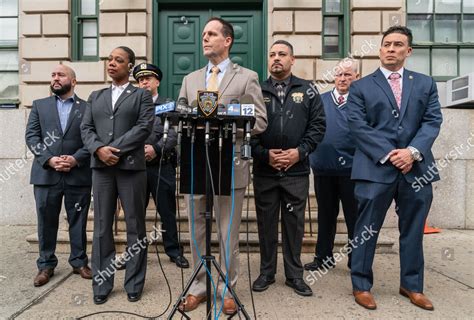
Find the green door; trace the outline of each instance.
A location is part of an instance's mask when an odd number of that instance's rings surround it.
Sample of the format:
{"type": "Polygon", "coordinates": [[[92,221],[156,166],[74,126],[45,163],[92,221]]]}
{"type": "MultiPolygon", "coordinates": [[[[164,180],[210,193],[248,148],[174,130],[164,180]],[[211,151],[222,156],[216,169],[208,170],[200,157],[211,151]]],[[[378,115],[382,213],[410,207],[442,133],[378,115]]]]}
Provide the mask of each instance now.
{"type": "Polygon", "coordinates": [[[262,15],[260,10],[252,8],[248,10],[238,10],[222,9],[218,10],[206,9],[187,10],[165,9],[160,8],[156,33],[158,37],[158,47],[153,47],[158,53],[158,61],[155,61],[164,74],[162,83],[160,87],[160,95],[177,99],[183,77],[189,73],[206,65],[207,60],[202,54],[202,47],[201,34],[207,20],[213,16],[221,17],[233,24],[235,37],[230,57],[233,62],[257,72],[262,80],[264,70],[263,35],[262,15]]]}

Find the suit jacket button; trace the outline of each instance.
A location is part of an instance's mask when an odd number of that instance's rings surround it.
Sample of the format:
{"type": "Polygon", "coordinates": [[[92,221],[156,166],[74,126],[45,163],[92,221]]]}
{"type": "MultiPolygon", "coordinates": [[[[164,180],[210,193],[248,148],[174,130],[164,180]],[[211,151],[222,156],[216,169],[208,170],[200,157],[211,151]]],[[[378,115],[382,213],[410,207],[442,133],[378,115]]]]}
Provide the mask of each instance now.
{"type": "Polygon", "coordinates": [[[113,132],[109,132],[109,134],[107,135],[112,136],[113,134],[113,132]]]}
{"type": "Polygon", "coordinates": [[[113,115],[108,118],[110,119],[114,119],[114,116],[113,115]]]}
{"type": "Polygon", "coordinates": [[[404,128],[401,126],[399,126],[398,129],[401,130],[404,128]]]}

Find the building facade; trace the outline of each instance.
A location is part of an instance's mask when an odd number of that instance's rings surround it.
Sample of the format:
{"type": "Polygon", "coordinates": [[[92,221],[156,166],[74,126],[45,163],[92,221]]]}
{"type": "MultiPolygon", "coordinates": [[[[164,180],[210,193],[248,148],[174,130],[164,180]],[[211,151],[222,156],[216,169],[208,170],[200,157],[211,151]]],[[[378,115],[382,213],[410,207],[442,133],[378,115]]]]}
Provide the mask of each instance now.
{"type": "MultiPolygon", "coordinates": [[[[32,101],[49,95],[49,82],[51,69],[58,63],[69,65],[77,72],[76,94],[86,100],[91,91],[111,85],[106,72],[106,58],[112,49],[120,45],[128,46],[136,52],[137,62],[150,61],[160,66],[165,75],[159,93],[176,99],[183,76],[207,63],[202,57],[201,32],[206,20],[212,16],[220,16],[233,23],[235,31],[235,43],[231,52],[231,61],[257,71],[261,80],[267,78],[266,53],[273,40],[282,39],[290,41],[295,48],[296,62],[294,72],[297,76],[314,81],[320,92],[332,89],[334,67],[340,59],[350,56],[360,61],[361,76],[369,74],[379,66],[378,52],[383,31],[395,24],[408,25],[414,32],[414,50],[406,68],[432,75],[437,82],[444,118],[441,134],[434,147],[435,156],[438,161],[442,180],[434,185],[434,202],[429,218],[430,224],[447,228],[474,228],[474,110],[446,108],[446,80],[474,71],[474,0],[230,0],[226,1],[154,0],[0,0],[0,224],[31,224],[36,222],[32,188],[28,183],[32,157],[24,142],[24,132],[32,101]]],[[[385,225],[396,226],[396,217],[393,209],[385,225]]]]}

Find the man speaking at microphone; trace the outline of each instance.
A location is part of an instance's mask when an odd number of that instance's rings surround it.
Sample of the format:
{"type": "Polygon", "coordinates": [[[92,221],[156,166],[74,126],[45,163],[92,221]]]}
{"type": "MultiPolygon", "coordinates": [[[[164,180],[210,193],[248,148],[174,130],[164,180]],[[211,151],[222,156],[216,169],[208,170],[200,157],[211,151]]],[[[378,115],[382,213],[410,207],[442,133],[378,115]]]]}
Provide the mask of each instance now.
{"type": "MultiPolygon", "coordinates": [[[[164,231],[162,235],[165,252],[176,265],[181,268],[189,268],[189,263],[183,255],[183,250],[179,243],[178,239],[176,217],[176,199],[175,195],[176,183],[176,166],[177,164],[176,153],[174,149],[177,143],[177,135],[174,129],[170,128],[165,142],[164,137],[164,127],[160,117],[156,116],[152,132],[145,142],[145,154],[147,177],[147,204],[148,204],[150,192],[153,198],[162,222],[162,228],[164,231]],[[158,168],[161,160],[161,173],[158,168]]],[[[159,96],[158,89],[163,77],[162,71],[156,65],[145,63],[141,63],[134,68],[133,73],[133,77],[137,80],[139,87],[148,90],[152,95],[154,105],[161,105],[166,103],[166,99],[159,96]]]]}
{"type": "MultiPolygon", "coordinates": [[[[263,132],[267,125],[266,111],[261,90],[256,73],[231,62],[229,58],[229,53],[234,40],[234,30],[230,23],[220,18],[214,17],[208,20],[202,33],[203,55],[210,61],[205,67],[195,71],[184,77],[179,96],[192,101],[197,99],[197,90],[219,91],[219,103],[229,104],[232,99],[239,99],[245,95],[250,95],[253,99],[256,121],[251,134],[257,134],[263,132]]],[[[240,159],[238,151],[235,158],[234,213],[230,230],[228,230],[231,214],[232,200],[230,196],[215,196],[214,201],[216,212],[220,212],[220,218],[217,227],[220,246],[220,256],[221,266],[224,272],[229,274],[229,284],[234,288],[238,278],[239,233],[239,227],[241,220],[241,213],[245,190],[249,182],[248,168],[249,162],[240,159]],[[225,261],[226,253],[225,243],[229,232],[230,234],[228,261],[229,270],[227,270],[225,261]]],[[[181,310],[190,311],[195,309],[206,300],[206,282],[205,269],[202,267],[196,279],[192,285],[184,303],[180,306],[181,310]]],[[[205,252],[205,216],[199,213],[205,212],[205,195],[195,195],[193,199],[194,205],[195,238],[200,252],[205,252]]],[[[224,314],[232,314],[237,308],[227,289],[223,310],[224,314]]],[[[200,261],[193,243],[195,242],[191,240],[194,267],[200,261]]],[[[186,196],[189,219],[191,220],[190,197],[186,196]]],[[[241,136],[237,141],[236,150],[239,150],[242,143],[241,136]]],[[[218,286],[220,291],[224,291],[225,285],[221,282],[218,286]]]]}

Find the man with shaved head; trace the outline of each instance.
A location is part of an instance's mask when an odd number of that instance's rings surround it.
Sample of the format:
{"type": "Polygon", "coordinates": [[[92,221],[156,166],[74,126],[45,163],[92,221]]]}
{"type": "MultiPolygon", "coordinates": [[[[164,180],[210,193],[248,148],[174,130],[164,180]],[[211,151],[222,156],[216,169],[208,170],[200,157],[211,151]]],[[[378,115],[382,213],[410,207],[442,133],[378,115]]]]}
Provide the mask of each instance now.
{"type": "Polygon", "coordinates": [[[76,76],[74,70],[64,65],[58,65],[52,70],[50,88],[52,96],[41,99],[35,100],[29,117],[25,136],[27,145],[34,156],[31,173],[30,183],[34,185],[34,194],[36,206],[38,225],[39,257],[36,262],[39,271],[34,280],[34,286],[38,287],[48,283],[50,278],[54,275],[54,270],[58,263],[55,253],[57,238],[59,219],[63,198],[67,216],[71,249],[69,260],[75,274],[80,274],[81,278],[92,279],[92,274],[88,264],[88,257],[86,253],[86,226],[91,196],[91,181],[90,156],[81,139],[80,126],[86,107],[86,102],[75,95],[76,76]]]}

